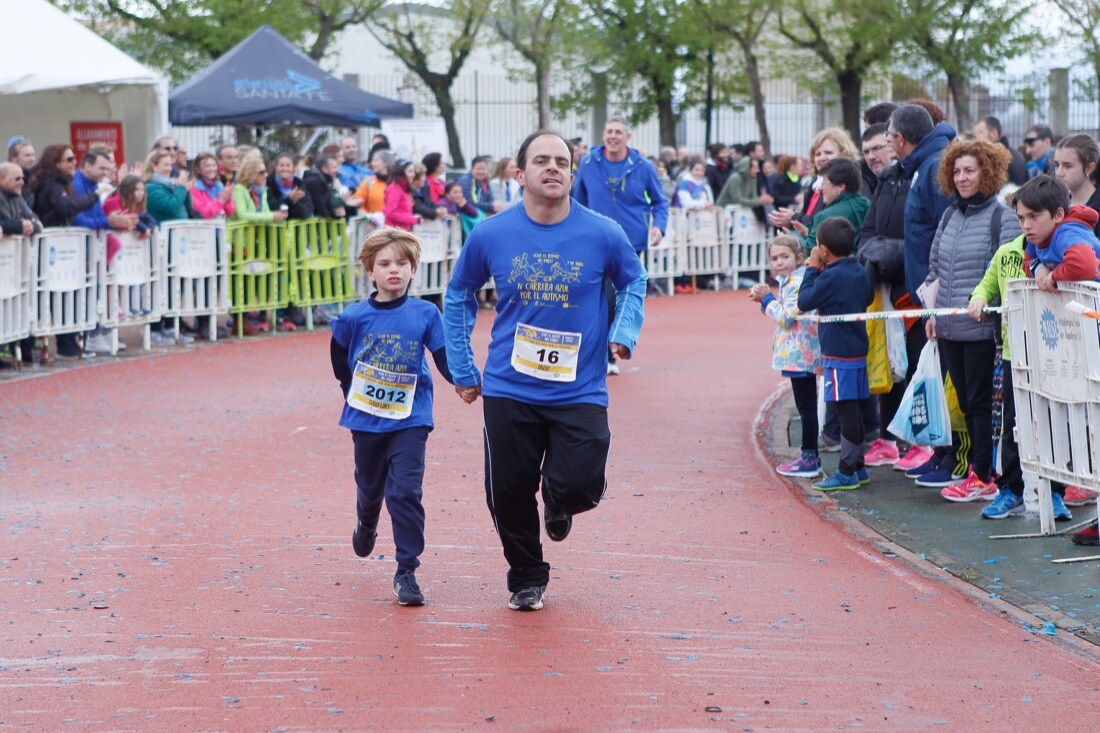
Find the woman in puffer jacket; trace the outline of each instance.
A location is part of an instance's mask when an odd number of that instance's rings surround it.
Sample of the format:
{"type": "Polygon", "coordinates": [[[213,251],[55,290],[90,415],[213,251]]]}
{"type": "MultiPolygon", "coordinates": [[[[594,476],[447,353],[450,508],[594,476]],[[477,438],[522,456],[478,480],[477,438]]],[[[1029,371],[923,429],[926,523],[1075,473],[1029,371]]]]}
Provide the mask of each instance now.
{"type": "MultiPolygon", "coordinates": [[[[998,193],[1007,181],[1007,171],[1011,156],[1004,146],[982,140],[957,140],[944,151],[938,174],[939,183],[945,193],[956,197],[955,203],[943,214],[933,241],[925,288],[935,288],[934,302],[924,301],[929,307],[966,308],[994,253],[1000,245],[1017,237],[1021,232],[1016,215],[999,200],[998,193]]],[[[952,501],[989,500],[998,490],[992,479],[993,457],[992,406],[996,322],[991,317],[977,322],[966,315],[930,319],[926,325],[928,338],[938,340],[942,360],[955,388],[970,439],[968,454],[969,470],[965,480],[942,489],[941,496],[952,501]]]]}

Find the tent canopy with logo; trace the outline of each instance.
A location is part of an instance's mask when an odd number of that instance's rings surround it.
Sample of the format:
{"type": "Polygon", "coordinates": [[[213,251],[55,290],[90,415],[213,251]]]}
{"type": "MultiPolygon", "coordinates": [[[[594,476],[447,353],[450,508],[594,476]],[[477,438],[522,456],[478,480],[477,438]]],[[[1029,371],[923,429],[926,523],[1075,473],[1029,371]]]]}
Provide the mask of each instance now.
{"type": "Polygon", "coordinates": [[[169,98],[169,120],[173,125],[196,126],[229,124],[261,127],[302,125],[348,127],[378,126],[381,119],[413,117],[412,105],[368,93],[330,75],[266,24],[185,83],[172,91],[169,98]]]}

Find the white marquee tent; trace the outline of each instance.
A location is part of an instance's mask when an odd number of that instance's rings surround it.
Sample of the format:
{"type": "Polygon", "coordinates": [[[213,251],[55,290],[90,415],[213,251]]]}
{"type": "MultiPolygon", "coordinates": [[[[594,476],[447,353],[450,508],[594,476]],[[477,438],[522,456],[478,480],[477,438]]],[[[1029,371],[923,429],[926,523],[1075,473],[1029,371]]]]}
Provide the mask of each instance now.
{"type": "Polygon", "coordinates": [[[70,121],[93,122],[116,121],[123,123],[124,150],[127,162],[141,160],[157,135],[167,132],[167,83],[164,77],[139,63],[45,0],[0,0],[0,17],[12,21],[4,38],[4,61],[0,66],[0,146],[16,134],[30,138],[40,152],[47,144],[70,141],[70,121]]]}

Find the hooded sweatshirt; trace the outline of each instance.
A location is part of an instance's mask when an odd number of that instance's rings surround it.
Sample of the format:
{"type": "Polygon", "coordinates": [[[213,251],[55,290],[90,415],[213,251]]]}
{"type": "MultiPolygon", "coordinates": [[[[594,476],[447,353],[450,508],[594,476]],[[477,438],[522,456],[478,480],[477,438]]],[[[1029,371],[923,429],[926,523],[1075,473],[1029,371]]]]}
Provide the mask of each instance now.
{"type": "Polygon", "coordinates": [[[752,159],[745,156],[735,164],[734,171],[723,188],[716,203],[720,206],[739,205],[749,207],[755,207],[759,205],[760,192],[757,178],[751,174],[752,159]]]}
{"type": "Polygon", "coordinates": [[[910,187],[904,210],[904,257],[906,285],[913,303],[921,303],[915,291],[927,279],[929,258],[932,244],[941,218],[954,199],[942,194],[936,176],[943,151],[957,135],[955,129],[945,122],[939,122],[920,142],[913,151],[900,162],[903,171],[910,180],[910,187]]]}
{"type": "Polygon", "coordinates": [[[1046,241],[1038,243],[1028,242],[1025,254],[1024,268],[1029,277],[1034,277],[1036,266],[1040,264],[1052,270],[1052,278],[1056,281],[1100,281],[1100,242],[1093,232],[1100,214],[1085,206],[1071,206],[1063,221],[1056,226],[1052,234],[1046,241]]]}

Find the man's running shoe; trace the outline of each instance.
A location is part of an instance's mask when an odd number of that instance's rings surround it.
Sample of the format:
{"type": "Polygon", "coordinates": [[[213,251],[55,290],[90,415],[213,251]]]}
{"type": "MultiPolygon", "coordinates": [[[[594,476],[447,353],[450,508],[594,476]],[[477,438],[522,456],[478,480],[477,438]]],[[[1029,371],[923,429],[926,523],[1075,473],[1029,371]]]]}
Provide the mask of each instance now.
{"type": "Polygon", "coordinates": [[[964,476],[957,475],[951,472],[950,468],[937,466],[935,469],[919,475],[916,479],[915,483],[919,486],[936,488],[945,487],[949,487],[965,478],[964,476]]]}
{"type": "Polygon", "coordinates": [[[856,470],[855,476],[861,486],[866,485],[870,483],[870,478],[869,473],[866,468],[861,468],[856,470]]]}
{"type": "Polygon", "coordinates": [[[543,609],[543,595],[545,591],[545,586],[534,586],[519,590],[513,593],[508,603],[509,609],[520,611],[535,611],[543,609]]]}
{"type": "Polygon", "coordinates": [[[816,453],[809,451],[804,451],[799,457],[781,464],[776,467],[776,471],[781,475],[792,477],[816,477],[821,474],[821,462],[819,457],[816,453]]]}
{"type": "Polygon", "coordinates": [[[879,438],[871,446],[864,456],[864,462],[866,466],[874,466],[893,465],[897,463],[900,458],[896,443],[879,438]]]}
{"type": "MultiPolygon", "coordinates": [[[[944,499],[954,502],[993,501],[999,494],[998,488],[991,480],[987,482],[980,479],[971,468],[965,480],[942,489],[940,493],[944,499]]],[[[918,479],[918,484],[927,485],[922,483],[918,479]]]]}
{"type": "Polygon", "coordinates": [[[910,447],[909,451],[894,464],[894,469],[900,471],[908,471],[923,465],[929,461],[933,455],[933,451],[930,447],[914,445],[910,447]]]}
{"type": "Polygon", "coordinates": [[[856,473],[849,475],[845,475],[838,470],[833,475],[826,478],[811,485],[813,489],[825,492],[841,490],[851,490],[858,489],[861,484],[860,479],[856,473]]]}
{"type": "Polygon", "coordinates": [[[1094,521],[1090,526],[1071,535],[1071,540],[1074,544],[1084,546],[1095,546],[1100,545],[1100,526],[1094,521]]]}
{"type": "Polygon", "coordinates": [[[981,511],[981,516],[985,519],[1000,519],[1024,513],[1025,509],[1023,498],[1014,494],[1009,488],[1001,488],[993,501],[981,511]]]}
{"type": "Polygon", "coordinates": [[[831,438],[822,433],[819,437],[818,442],[819,448],[819,452],[829,453],[840,452],[841,446],[841,440],[831,438]]]}
{"type": "Polygon", "coordinates": [[[394,581],[393,592],[400,606],[422,606],[425,602],[424,596],[420,589],[413,573],[409,572],[397,575],[394,581]]]}
{"type": "Polygon", "coordinates": [[[1055,521],[1072,521],[1072,514],[1065,504],[1062,497],[1055,493],[1052,496],[1052,500],[1053,512],[1055,521]]]}
{"type": "Polygon", "coordinates": [[[1097,503],[1097,495],[1095,492],[1072,485],[1067,485],[1063,499],[1066,506],[1071,507],[1083,506],[1097,503]]]}
{"type": "Polygon", "coordinates": [[[544,524],[547,535],[551,540],[558,542],[563,541],[568,535],[571,529],[573,516],[563,511],[554,511],[548,508],[544,508],[544,524]]]}

